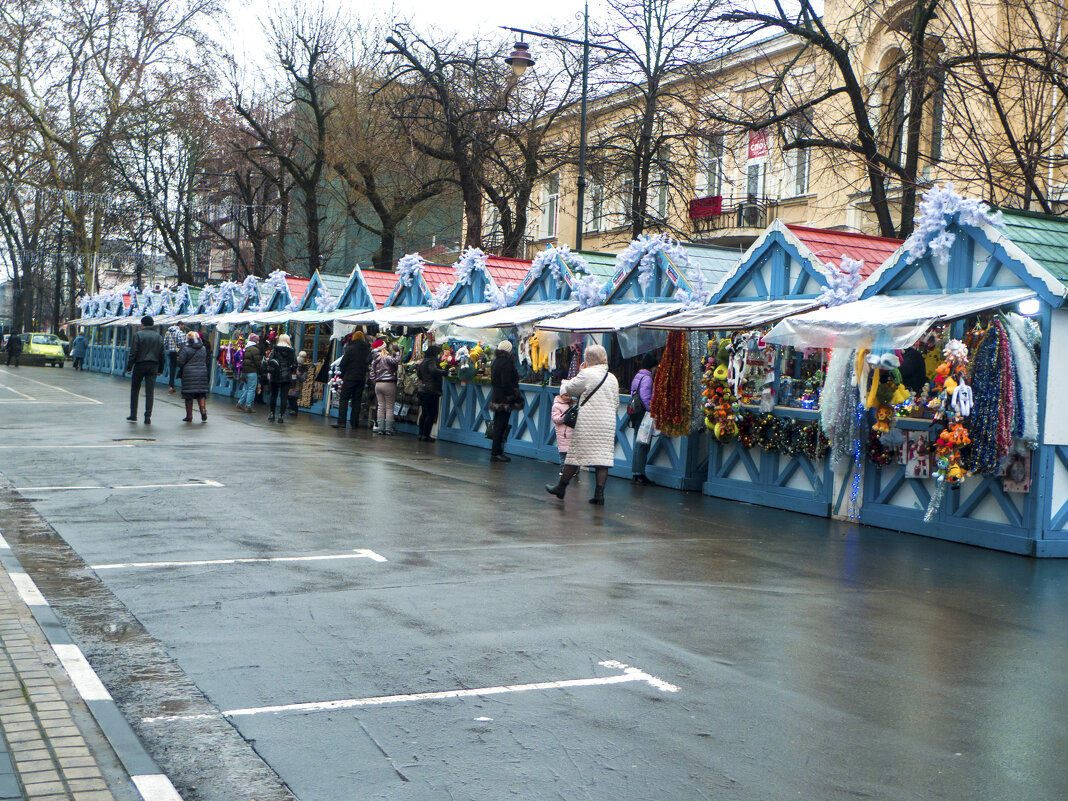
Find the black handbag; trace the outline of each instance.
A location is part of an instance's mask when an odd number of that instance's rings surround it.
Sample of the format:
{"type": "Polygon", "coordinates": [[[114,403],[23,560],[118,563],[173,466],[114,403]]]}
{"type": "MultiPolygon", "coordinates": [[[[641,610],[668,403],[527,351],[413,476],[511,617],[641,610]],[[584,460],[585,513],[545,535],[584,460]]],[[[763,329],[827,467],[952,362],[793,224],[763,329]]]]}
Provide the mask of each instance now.
{"type": "Polygon", "coordinates": [[[607,378],[608,372],[606,371],[600,382],[589,395],[578,403],[573,403],[564,414],[562,417],[562,424],[573,429],[577,423],[578,416],[580,408],[587,403],[600,388],[607,378]]]}

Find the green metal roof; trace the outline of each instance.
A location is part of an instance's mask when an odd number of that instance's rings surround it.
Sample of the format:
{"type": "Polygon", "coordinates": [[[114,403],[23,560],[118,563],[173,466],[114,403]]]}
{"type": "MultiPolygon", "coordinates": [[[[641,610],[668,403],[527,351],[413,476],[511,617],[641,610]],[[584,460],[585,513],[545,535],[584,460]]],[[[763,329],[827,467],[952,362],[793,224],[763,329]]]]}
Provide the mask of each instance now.
{"type": "Polygon", "coordinates": [[[1002,218],[1001,228],[1010,241],[1016,245],[1059,281],[1068,286],[1068,218],[1001,208],[1002,218]]]}
{"type": "Polygon", "coordinates": [[[591,274],[600,278],[609,279],[614,276],[616,269],[616,263],[617,254],[588,251],[573,251],[582,257],[587,263],[591,274]]]}
{"type": "Polygon", "coordinates": [[[348,285],[350,276],[334,274],[320,273],[320,278],[325,289],[335,298],[339,298],[348,285]]]}

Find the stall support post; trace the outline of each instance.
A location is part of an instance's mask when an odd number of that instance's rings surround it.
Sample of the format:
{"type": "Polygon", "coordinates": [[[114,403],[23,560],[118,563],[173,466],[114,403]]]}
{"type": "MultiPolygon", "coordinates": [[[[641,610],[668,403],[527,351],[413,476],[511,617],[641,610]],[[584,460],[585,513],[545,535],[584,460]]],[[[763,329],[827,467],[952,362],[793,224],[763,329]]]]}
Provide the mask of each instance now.
{"type": "Polygon", "coordinates": [[[1054,513],[1053,500],[1053,483],[1056,466],[1056,461],[1053,447],[1046,445],[1045,420],[1044,412],[1047,407],[1048,380],[1050,365],[1050,343],[1052,332],[1052,322],[1053,308],[1043,301],[1040,321],[1041,341],[1038,375],[1038,450],[1032,454],[1031,475],[1031,498],[1035,519],[1032,524],[1032,532],[1035,542],[1045,539],[1046,526],[1051,522],[1054,513]],[[1036,493],[1040,498],[1035,502],[1036,493]]]}

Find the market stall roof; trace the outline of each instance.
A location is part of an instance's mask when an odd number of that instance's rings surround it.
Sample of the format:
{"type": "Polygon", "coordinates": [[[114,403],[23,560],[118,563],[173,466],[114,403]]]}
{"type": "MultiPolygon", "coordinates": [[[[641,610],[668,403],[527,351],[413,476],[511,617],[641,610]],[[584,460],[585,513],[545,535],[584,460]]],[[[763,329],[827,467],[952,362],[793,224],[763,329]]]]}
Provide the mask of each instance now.
{"type": "Polygon", "coordinates": [[[784,318],[796,314],[817,308],[821,304],[809,299],[725,303],[686,311],[643,324],[644,328],[668,330],[739,330],[755,328],[784,318]]]}
{"type": "Polygon", "coordinates": [[[509,285],[517,286],[523,281],[531,266],[532,262],[528,260],[501,256],[488,255],[486,261],[486,268],[497,285],[502,290],[509,285]]]}
{"type": "Polygon", "coordinates": [[[204,317],[205,319],[198,321],[205,324],[214,325],[225,324],[230,325],[247,324],[255,321],[263,313],[259,312],[247,311],[249,312],[230,312],[218,315],[195,315],[198,317],[204,317]]]}
{"type": "Polygon", "coordinates": [[[558,317],[578,309],[579,305],[577,301],[564,300],[560,301],[539,301],[501,308],[472,316],[460,318],[453,321],[457,325],[472,329],[485,328],[496,328],[522,325],[548,318],[558,317]]]}
{"type": "Polygon", "coordinates": [[[363,270],[363,277],[376,307],[381,307],[386,304],[399,278],[395,272],[376,270],[363,270]]]}
{"type": "Polygon", "coordinates": [[[958,319],[1035,297],[1037,293],[1027,287],[934,294],[878,295],[862,300],[786,318],[777,324],[764,338],[770,343],[800,347],[839,348],[877,348],[889,350],[909,347],[935,323],[958,319]]]}
{"type": "Polygon", "coordinates": [[[681,310],[681,304],[676,302],[652,302],[648,303],[628,303],[591,307],[537,324],[537,328],[556,331],[570,331],[588,333],[605,333],[623,330],[660,318],[681,310]]]}
{"type": "Polygon", "coordinates": [[[859,273],[865,279],[895,253],[901,245],[903,240],[842,231],[821,229],[798,225],[786,225],[786,227],[809,252],[823,262],[842,269],[842,257],[846,256],[864,262],[859,273]]]}
{"type": "Polygon", "coordinates": [[[179,314],[177,315],[168,315],[154,318],[154,323],[156,326],[165,325],[172,325],[178,322],[185,322],[193,315],[185,314],[179,314]]]}
{"type": "MultiPolygon", "coordinates": [[[[311,324],[329,322],[353,313],[353,310],[341,309],[329,312],[322,312],[312,309],[292,312],[279,312],[277,317],[268,320],[268,322],[290,322],[306,324],[311,324]]],[[[261,313],[254,318],[259,322],[265,316],[261,313]]]]}
{"type": "Polygon", "coordinates": [[[1002,219],[1001,226],[1010,240],[1048,272],[1063,284],[1068,286],[1068,219],[1042,214],[1007,209],[1002,211],[1002,219]]]}
{"type": "Polygon", "coordinates": [[[365,311],[336,318],[338,322],[357,325],[370,324],[422,327],[438,322],[444,322],[488,311],[493,307],[488,303],[474,303],[434,309],[428,306],[388,306],[382,309],[365,311]]]}
{"type": "Polygon", "coordinates": [[[121,318],[117,318],[114,316],[105,316],[107,317],[87,318],[86,317],[82,325],[93,327],[102,326],[105,324],[121,318]]]}

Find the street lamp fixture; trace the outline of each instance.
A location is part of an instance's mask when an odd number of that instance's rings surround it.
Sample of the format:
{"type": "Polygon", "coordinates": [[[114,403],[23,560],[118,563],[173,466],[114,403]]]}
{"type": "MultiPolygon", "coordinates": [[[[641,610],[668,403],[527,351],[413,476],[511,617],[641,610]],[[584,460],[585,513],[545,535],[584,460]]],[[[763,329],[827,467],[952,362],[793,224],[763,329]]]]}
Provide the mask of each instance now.
{"type": "MultiPolygon", "coordinates": [[[[588,97],[589,52],[591,48],[606,51],[625,54],[626,50],[592,43],[589,39],[589,14],[587,1],[582,12],[583,26],[583,36],[581,40],[505,26],[500,27],[524,36],[532,36],[582,47],[582,77],[580,115],[580,142],[577,187],[576,224],[575,248],[580,251],[582,246],[584,223],[584,200],[586,184],[587,95],[588,97]]],[[[522,76],[527,69],[535,63],[525,42],[516,42],[514,51],[503,61],[511,66],[517,78],[522,76]]]]}
{"type": "Polygon", "coordinates": [[[521,78],[528,68],[534,65],[535,61],[531,56],[529,52],[529,45],[521,40],[515,43],[514,48],[510,55],[503,60],[510,65],[516,78],[521,78]]]}

